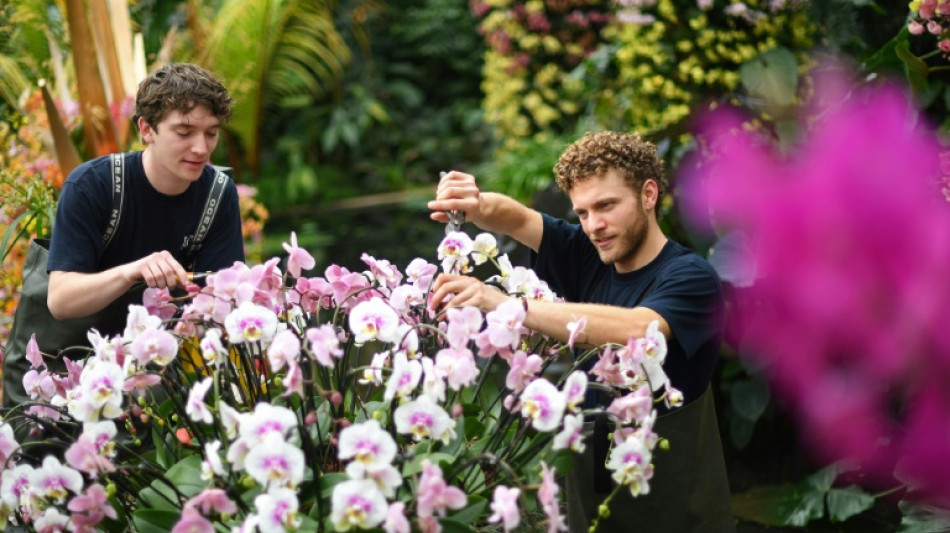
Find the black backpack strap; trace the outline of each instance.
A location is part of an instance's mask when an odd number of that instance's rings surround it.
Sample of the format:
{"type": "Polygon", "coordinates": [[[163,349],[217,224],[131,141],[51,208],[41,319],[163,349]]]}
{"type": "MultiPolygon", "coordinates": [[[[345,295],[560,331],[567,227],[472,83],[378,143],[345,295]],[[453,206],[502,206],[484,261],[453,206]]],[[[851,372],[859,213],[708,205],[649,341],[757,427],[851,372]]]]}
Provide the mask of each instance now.
{"type": "Polygon", "coordinates": [[[112,207],[106,229],[103,236],[102,245],[103,250],[109,245],[115,234],[122,214],[124,198],[123,192],[124,188],[124,182],[126,173],[125,154],[121,153],[116,153],[111,155],[111,169],[113,188],[113,198],[112,207]]]}
{"type": "Polygon", "coordinates": [[[182,264],[187,270],[193,270],[196,258],[213,223],[222,199],[230,180],[227,174],[216,168],[214,180],[200,217],[199,222],[194,234],[186,239],[182,249],[184,260],[182,264]]]}

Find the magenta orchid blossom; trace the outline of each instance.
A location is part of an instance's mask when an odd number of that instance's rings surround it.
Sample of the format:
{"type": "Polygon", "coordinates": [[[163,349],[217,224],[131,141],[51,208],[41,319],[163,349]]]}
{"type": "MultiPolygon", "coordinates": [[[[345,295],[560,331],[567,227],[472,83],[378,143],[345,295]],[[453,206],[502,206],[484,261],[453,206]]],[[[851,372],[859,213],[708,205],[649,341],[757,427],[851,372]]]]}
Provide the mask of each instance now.
{"type": "MultiPolygon", "coordinates": [[[[750,273],[754,281],[745,290],[756,305],[738,309],[735,317],[747,356],[752,357],[803,422],[805,437],[825,460],[847,460],[883,483],[892,484],[895,476],[924,495],[950,499],[950,461],[946,461],[950,447],[950,404],[946,400],[946,383],[950,381],[950,330],[946,326],[945,297],[950,291],[946,267],[950,262],[950,207],[940,190],[942,148],[899,88],[883,85],[854,89],[836,79],[823,79],[817,86],[813,121],[800,144],[778,153],[766,140],[740,127],[742,118],[727,111],[705,118],[699,132],[710,154],[684,181],[691,212],[698,220],[709,219],[720,233],[738,231],[747,234],[750,253],[723,259],[729,270],[750,273]]],[[[931,19],[936,1],[920,2],[920,18],[931,19]]]]}

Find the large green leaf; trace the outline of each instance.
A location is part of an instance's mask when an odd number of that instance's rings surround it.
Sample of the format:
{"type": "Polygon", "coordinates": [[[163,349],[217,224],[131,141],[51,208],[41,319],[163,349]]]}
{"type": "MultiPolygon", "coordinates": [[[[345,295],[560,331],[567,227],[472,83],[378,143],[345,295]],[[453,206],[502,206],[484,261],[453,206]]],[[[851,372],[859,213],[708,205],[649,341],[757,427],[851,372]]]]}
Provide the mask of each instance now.
{"type": "Polygon", "coordinates": [[[171,466],[164,477],[167,483],[159,478],[153,481],[150,486],[142,490],[139,497],[144,507],[161,510],[171,510],[179,508],[175,503],[179,501],[178,492],[185,498],[189,498],[197,494],[205,488],[205,484],[201,479],[201,472],[200,465],[203,457],[196,455],[192,455],[171,466]]]}
{"type": "Polygon", "coordinates": [[[842,489],[833,488],[828,491],[827,498],[828,514],[832,522],[842,522],[853,516],[870,508],[874,505],[875,498],[858,487],[853,485],[842,489]]]}
{"type": "Polygon", "coordinates": [[[926,84],[926,79],[929,73],[929,68],[925,62],[911,52],[908,40],[904,39],[896,43],[895,52],[898,57],[903,63],[908,82],[915,91],[921,91],[926,84]]]}
{"type": "Polygon", "coordinates": [[[737,518],[772,526],[806,526],[810,521],[821,519],[825,513],[825,498],[832,486],[838,471],[837,467],[832,465],[817,472],[799,483],[757,487],[743,494],[734,495],[732,499],[734,512],[737,518]]]}
{"type": "Polygon", "coordinates": [[[900,501],[899,506],[903,515],[900,527],[897,533],[944,533],[950,530],[950,510],[942,509],[928,505],[904,501],[900,501]]]}
{"type": "Polygon", "coordinates": [[[793,53],[787,49],[780,47],[768,51],[753,59],[743,64],[740,68],[741,83],[752,95],[762,98],[771,103],[784,106],[792,103],[797,92],[798,80],[798,66],[797,61],[793,53]]]}
{"type": "Polygon", "coordinates": [[[132,519],[139,533],[166,533],[172,530],[175,524],[180,519],[180,513],[175,511],[152,509],[142,509],[133,513],[132,519]]]}

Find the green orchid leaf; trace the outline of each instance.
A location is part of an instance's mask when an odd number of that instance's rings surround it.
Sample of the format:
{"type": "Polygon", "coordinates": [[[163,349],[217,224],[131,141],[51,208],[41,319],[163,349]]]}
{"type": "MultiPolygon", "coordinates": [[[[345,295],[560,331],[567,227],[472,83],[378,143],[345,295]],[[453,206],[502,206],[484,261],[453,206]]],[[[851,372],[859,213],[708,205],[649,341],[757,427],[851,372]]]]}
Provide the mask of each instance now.
{"type": "Polygon", "coordinates": [[[903,515],[900,528],[896,533],[944,533],[950,530],[950,510],[942,509],[929,505],[905,501],[901,501],[898,505],[903,515]]]}
{"type": "Polygon", "coordinates": [[[803,486],[804,490],[811,491],[823,494],[830,490],[840,470],[838,466],[833,464],[826,467],[805,479],[803,486]]]}
{"type": "Polygon", "coordinates": [[[752,96],[761,97],[771,103],[784,106],[792,103],[797,92],[798,80],[798,63],[793,53],[787,49],[780,47],[768,51],[745,63],[740,68],[741,83],[752,96]]]}
{"type": "Polygon", "coordinates": [[[422,471],[422,461],[427,459],[433,464],[439,465],[445,474],[447,465],[451,465],[456,459],[455,455],[442,452],[425,452],[414,454],[413,459],[403,466],[403,476],[407,477],[418,474],[422,471]]]}
{"type": "Polygon", "coordinates": [[[829,517],[832,522],[841,522],[870,508],[874,505],[875,497],[865,492],[859,487],[855,485],[843,488],[833,488],[829,490],[826,499],[829,517]]]}
{"type": "MultiPolygon", "coordinates": [[[[488,503],[487,499],[476,495],[468,496],[468,506],[449,517],[450,520],[455,521],[461,524],[475,524],[484,511],[488,503]]],[[[469,531],[471,530],[469,525],[469,531]]]]}
{"type": "Polygon", "coordinates": [[[897,43],[895,49],[896,54],[903,64],[908,81],[916,93],[923,90],[926,84],[926,79],[929,73],[929,67],[925,62],[911,52],[909,43],[906,39],[897,43]]]}
{"type": "Polygon", "coordinates": [[[320,478],[320,491],[322,499],[329,499],[335,486],[340,483],[348,480],[349,476],[342,472],[336,472],[334,473],[323,474],[320,478]]]}
{"type": "Polygon", "coordinates": [[[822,518],[824,514],[824,497],[825,493],[813,490],[803,490],[801,485],[794,485],[787,484],[783,485],[756,487],[744,493],[732,496],[734,514],[738,519],[770,526],[806,526],[808,522],[822,518]]]}
{"type": "MultiPolygon", "coordinates": [[[[467,416],[460,419],[464,421],[464,438],[469,441],[485,435],[486,426],[477,416],[467,416]]],[[[461,434],[463,432],[458,428],[455,429],[461,434]]]]}
{"type": "Polygon", "coordinates": [[[165,533],[170,532],[181,517],[180,512],[158,509],[141,509],[133,513],[132,519],[138,533],[165,533]]]}
{"type": "Polygon", "coordinates": [[[753,422],[759,419],[768,407],[771,398],[769,385],[763,380],[754,376],[747,380],[738,382],[734,385],[731,393],[730,402],[734,411],[743,418],[749,421],[753,422]]]}
{"type": "Polygon", "coordinates": [[[749,420],[740,416],[734,416],[729,419],[729,430],[731,442],[735,445],[737,449],[744,449],[751,440],[755,427],[755,422],[749,420]]]}

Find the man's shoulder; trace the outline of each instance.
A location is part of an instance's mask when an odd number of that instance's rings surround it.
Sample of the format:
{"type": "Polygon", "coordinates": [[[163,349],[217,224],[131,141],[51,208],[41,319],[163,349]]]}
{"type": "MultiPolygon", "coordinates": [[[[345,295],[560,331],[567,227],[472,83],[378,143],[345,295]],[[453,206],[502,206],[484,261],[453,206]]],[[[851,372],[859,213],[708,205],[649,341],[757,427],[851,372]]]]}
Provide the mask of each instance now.
{"type": "Polygon", "coordinates": [[[704,257],[694,250],[670,239],[670,252],[661,269],[661,273],[668,275],[682,275],[700,278],[705,277],[711,278],[718,281],[718,274],[712,266],[704,257]]]}
{"type": "Polygon", "coordinates": [[[65,184],[76,185],[84,185],[111,178],[111,169],[110,154],[85,161],[72,170],[67,177],[65,184]]]}

